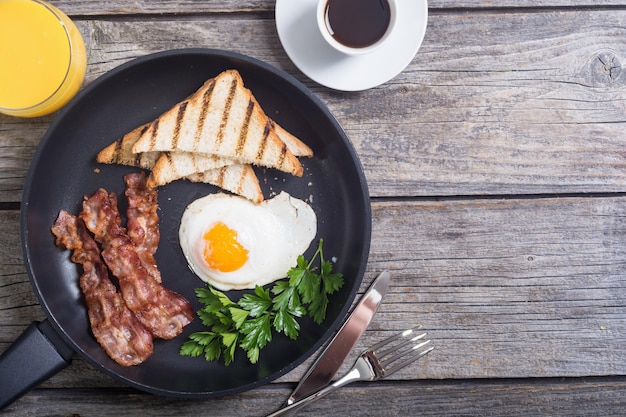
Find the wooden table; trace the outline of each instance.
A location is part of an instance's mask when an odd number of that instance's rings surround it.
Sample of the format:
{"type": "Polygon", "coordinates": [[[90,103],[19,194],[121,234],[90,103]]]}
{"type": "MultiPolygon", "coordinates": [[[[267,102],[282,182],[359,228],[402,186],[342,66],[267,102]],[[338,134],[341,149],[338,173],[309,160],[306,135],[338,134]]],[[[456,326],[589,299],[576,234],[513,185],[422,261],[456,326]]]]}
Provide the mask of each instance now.
{"type": "MultiPolygon", "coordinates": [[[[310,81],[290,61],[277,38],[272,0],[130,1],[51,0],[75,20],[88,46],[87,84],[110,69],[144,54],[181,47],[207,47],[235,51],[263,60],[291,74],[311,89],[333,111],[355,146],[368,180],[373,211],[373,232],[370,259],[361,292],[382,269],[392,271],[391,289],[357,350],[369,345],[387,331],[420,321],[436,343],[437,350],[390,381],[352,385],[302,411],[300,415],[365,416],[489,415],[616,416],[626,413],[626,111],[626,2],[615,0],[456,0],[430,0],[427,35],[417,56],[399,76],[378,88],[356,93],[335,92],[310,81]]],[[[158,397],[123,386],[76,357],[72,365],[3,411],[5,415],[78,416],[140,415],[145,416],[261,416],[279,407],[304,372],[310,361],[273,383],[250,392],[220,399],[188,400],[158,397]]],[[[32,155],[54,116],[23,120],[0,115],[0,352],[5,350],[32,321],[45,318],[27,277],[20,248],[19,219],[21,192],[32,155]]]]}

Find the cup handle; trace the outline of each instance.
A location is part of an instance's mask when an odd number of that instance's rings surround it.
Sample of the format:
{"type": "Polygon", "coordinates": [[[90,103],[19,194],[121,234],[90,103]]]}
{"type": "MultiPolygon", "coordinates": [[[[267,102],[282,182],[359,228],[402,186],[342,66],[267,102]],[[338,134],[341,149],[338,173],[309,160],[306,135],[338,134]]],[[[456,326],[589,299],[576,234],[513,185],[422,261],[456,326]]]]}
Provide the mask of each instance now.
{"type": "Polygon", "coordinates": [[[74,351],[59,335],[47,319],[41,322],[33,322],[0,357],[0,410],[7,406],[20,397],[70,364],[74,351]]]}

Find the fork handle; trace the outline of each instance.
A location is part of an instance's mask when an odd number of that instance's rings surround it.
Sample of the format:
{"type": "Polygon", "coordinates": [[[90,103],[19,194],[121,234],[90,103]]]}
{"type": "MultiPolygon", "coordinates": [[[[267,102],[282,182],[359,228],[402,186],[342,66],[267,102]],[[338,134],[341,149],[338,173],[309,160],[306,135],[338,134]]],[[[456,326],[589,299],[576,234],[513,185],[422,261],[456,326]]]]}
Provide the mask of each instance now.
{"type": "Polygon", "coordinates": [[[274,417],[291,415],[292,412],[313,402],[348,384],[355,381],[362,380],[362,376],[358,369],[353,369],[344,376],[333,383],[318,391],[295,402],[267,416],[268,417],[274,417]]]}

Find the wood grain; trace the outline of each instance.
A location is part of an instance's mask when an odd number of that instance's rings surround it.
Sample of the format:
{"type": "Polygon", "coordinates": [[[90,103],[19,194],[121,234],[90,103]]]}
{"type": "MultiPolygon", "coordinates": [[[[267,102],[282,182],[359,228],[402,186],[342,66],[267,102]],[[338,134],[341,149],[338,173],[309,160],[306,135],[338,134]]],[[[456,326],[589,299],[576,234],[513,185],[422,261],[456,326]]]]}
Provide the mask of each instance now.
{"type": "MultiPolygon", "coordinates": [[[[333,416],[338,417],[369,416],[386,417],[409,416],[500,416],[519,417],[536,416],[569,417],[588,416],[621,417],[626,406],[624,395],[626,391],[626,381],[622,378],[611,378],[604,380],[587,378],[571,380],[567,379],[530,381],[497,380],[493,381],[472,380],[464,381],[433,381],[427,380],[398,383],[378,382],[373,385],[358,384],[349,386],[298,412],[298,416],[333,416]]],[[[8,415],[17,417],[34,415],[59,416],[79,416],[102,417],[114,415],[146,415],[147,410],[157,409],[160,417],[216,415],[223,417],[247,417],[264,415],[277,409],[293,389],[293,385],[273,384],[245,394],[215,399],[186,399],[160,398],[130,390],[121,389],[103,390],[35,390],[4,411],[8,415]]]]}
{"type": "MultiPolygon", "coordinates": [[[[406,70],[383,86],[359,93],[339,93],[316,85],[294,67],[281,48],[272,20],[235,16],[220,18],[177,17],[85,20],[78,22],[89,49],[88,83],[114,67],[142,55],[172,48],[191,47],[224,48],[259,58],[296,76],[319,96],[342,123],[363,164],[372,196],[488,195],[609,192],[624,192],[626,183],[626,156],[622,132],[626,117],[625,76],[620,65],[626,58],[626,10],[577,12],[444,14],[432,16],[423,46],[406,70]]],[[[30,158],[52,117],[28,121],[0,115],[0,134],[4,148],[0,173],[0,201],[18,201],[30,158]]]]}
{"type": "MultiPolygon", "coordinates": [[[[147,0],[126,1],[116,0],[105,2],[96,2],[84,0],[49,0],[49,2],[71,16],[144,14],[145,15],[219,13],[266,12],[273,12],[275,0],[196,0],[177,1],[167,0],[158,2],[147,0]]],[[[428,0],[428,6],[431,11],[464,9],[473,10],[495,9],[552,8],[581,7],[607,7],[624,6],[623,0],[500,0],[496,2],[488,0],[457,0],[453,2],[442,0],[428,0]]]]}
{"type": "MultiPolygon", "coordinates": [[[[392,273],[392,286],[358,351],[399,330],[420,322],[437,343],[437,351],[422,361],[420,376],[428,379],[508,377],[570,377],[626,374],[626,311],[622,309],[626,293],[626,245],[626,197],[596,199],[570,198],[517,200],[489,200],[399,203],[389,202],[374,203],[373,235],[370,262],[362,291],[379,271],[388,270],[392,273]],[[576,228],[570,227],[575,218],[576,228]]],[[[19,262],[19,248],[9,244],[17,239],[9,233],[2,233],[6,249],[2,256],[15,260],[2,263],[0,294],[1,319],[7,324],[0,336],[2,344],[10,343],[31,321],[41,317],[41,312],[33,307],[36,301],[19,262]]],[[[8,231],[17,229],[17,214],[0,212],[0,227],[8,231]]],[[[302,367],[282,381],[298,381],[302,367]]],[[[410,371],[402,371],[396,378],[405,379],[412,376],[410,371]]],[[[68,371],[65,385],[78,376],[68,371]]],[[[79,366],[75,373],[82,374],[84,367],[79,366]]]]}

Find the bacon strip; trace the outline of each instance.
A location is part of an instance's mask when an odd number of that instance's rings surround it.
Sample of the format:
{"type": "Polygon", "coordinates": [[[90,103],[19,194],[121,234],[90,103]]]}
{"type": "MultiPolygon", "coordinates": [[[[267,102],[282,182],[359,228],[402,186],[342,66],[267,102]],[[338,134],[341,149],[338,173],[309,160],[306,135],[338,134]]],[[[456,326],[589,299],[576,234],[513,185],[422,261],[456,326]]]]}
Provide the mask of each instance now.
{"type": "Polygon", "coordinates": [[[82,265],[84,271],[79,280],[80,287],[85,297],[88,315],[93,333],[96,339],[106,352],[114,361],[123,366],[130,366],[139,364],[146,360],[153,353],[153,341],[152,336],[137,319],[133,313],[129,310],[121,296],[110,280],[107,270],[100,256],[99,248],[86,229],[84,223],[74,216],[65,211],[61,211],[52,229],[57,245],[73,251],[71,260],[82,265]]]}
{"type": "Polygon", "coordinates": [[[160,272],[158,268],[154,257],[160,240],[159,221],[157,212],[158,206],[158,201],[156,188],[147,186],[147,175],[143,172],[127,174],[124,178],[126,185],[125,195],[128,201],[127,218],[127,232],[134,244],[138,255],[144,267],[152,277],[160,283],[162,281],[160,272]]]}
{"type": "Polygon", "coordinates": [[[193,320],[194,314],[191,305],[185,298],[174,292],[163,287],[155,278],[151,276],[143,265],[132,240],[121,225],[121,220],[117,205],[117,196],[113,193],[108,193],[103,189],[99,189],[95,194],[83,201],[83,209],[79,216],[94,235],[97,242],[101,243],[103,248],[102,255],[112,274],[118,278],[122,295],[126,304],[144,326],[156,337],[164,339],[170,339],[181,333],[184,327],[193,320]]]}

